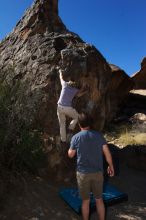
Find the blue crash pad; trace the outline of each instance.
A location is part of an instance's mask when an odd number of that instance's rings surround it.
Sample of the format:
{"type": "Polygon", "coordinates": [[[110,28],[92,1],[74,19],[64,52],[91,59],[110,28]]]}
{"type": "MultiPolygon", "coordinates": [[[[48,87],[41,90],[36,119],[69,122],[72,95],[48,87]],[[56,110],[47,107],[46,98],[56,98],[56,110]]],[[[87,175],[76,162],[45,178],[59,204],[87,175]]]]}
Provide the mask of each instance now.
{"type": "MultiPolygon", "coordinates": [[[[80,213],[82,200],[81,199],[79,195],[78,189],[76,188],[64,188],[59,191],[59,194],[64,201],[67,202],[67,203],[72,209],[78,213],[80,213]]],[[[128,196],[127,194],[122,192],[115,187],[111,185],[106,183],[104,186],[103,194],[103,198],[104,202],[106,205],[110,205],[115,203],[128,200],[128,196]]],[[[95,200],[93,195],[91,192],[90,197],[90,206],[91,208],[95,207],[95,200]]]]}

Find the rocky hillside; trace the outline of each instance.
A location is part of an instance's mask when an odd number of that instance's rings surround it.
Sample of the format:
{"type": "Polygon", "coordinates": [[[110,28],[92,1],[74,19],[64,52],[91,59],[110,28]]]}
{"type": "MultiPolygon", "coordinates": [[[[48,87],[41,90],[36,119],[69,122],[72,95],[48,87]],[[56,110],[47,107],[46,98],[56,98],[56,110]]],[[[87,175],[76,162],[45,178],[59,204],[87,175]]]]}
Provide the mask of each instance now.
{"type": "Polygon", "coordinates": [[[59,126],[56,111],[56,105],[60,92],[61,88],[58,75],[58,67],[64,68],[63,75],[66,80],[73,79],[81,84],[88,85],[89,89],[88,94],[80,99],[76,99],[74,103],[75,107],[78,111],[87,110],[94,118],[95,124],[95,128],[102,129],[106,123],[112,119],[116,113],[120,104],[125,98],[133,85],[131,80],[124,71],[112,65],[110,66],[101,53],[93,46],[86,43],[76,34],[69,31],[62,22],[58,14],[58,0],[36,0],[30,9],[27,10],[25,14],[13,30],[0,44],[0,78],[2,83],[5,82],[9,87],[11,92],[9,119],[11,123],[9,127],[17,121],[20,126],[19,121],[23,120],[25,124],[33,129],[40,129],[44,134],[45,142],[49,152],[49,166],[52,170],[58,166],[62,161],[55,150],[59,143],[59,126]]]}

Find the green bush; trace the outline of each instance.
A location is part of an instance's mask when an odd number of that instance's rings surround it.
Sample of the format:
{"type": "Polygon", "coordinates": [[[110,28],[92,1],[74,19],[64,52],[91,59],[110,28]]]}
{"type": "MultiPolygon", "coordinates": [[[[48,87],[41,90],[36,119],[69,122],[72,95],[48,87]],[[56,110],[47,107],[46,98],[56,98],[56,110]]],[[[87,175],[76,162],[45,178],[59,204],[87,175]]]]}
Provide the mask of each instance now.
{"type": "Polygon", "coordinates": [[[15,155],[15,160],[10,162],[9,165],[9,166],[14,168],[13,169],[19,170],[20,171],[25,170],[35,173],[33,172],[37,172],[38,169],[45,165],[46,158],[45,153],[43,150],[42,142],[40,138],[40,134],[37,131],[31,132],[29,130],[25,129],[26,130],[22,130],[20,134],[17,138],[16,142],[17,142],[13,147],[13,155],[15,155]]]}
{"type": "Polygon", "coordinates": [[[16,84],[12,87],[5,81],[1,79],[0,82],[0,144],[0,167],[8,170],[12,172],[23,172],[21,171],[36,172],[41,167],[45,165],[46,158],[45,153],[43,150],[43,145],[40,136],[40,132],[32,130],[30,125],[26,124],[26,122],[22,119],[18,118],[14,111],[13,106],[15,102],[15,95],[19,94],[21,88],[21,84],[16,84]]]}

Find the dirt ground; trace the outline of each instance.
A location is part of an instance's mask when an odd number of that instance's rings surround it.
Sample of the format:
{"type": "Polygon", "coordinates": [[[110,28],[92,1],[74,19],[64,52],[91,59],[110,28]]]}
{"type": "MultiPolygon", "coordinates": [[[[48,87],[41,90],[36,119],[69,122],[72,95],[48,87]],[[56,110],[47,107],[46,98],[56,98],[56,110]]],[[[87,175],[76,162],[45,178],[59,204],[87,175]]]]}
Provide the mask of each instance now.
{"type": "MultiPolygon", "coordinates": [[[[67,181],[68,179],[65,180],[64,183],[56,183],[52,181],[52,179],[45,180],[38,177],[28,177],[26,180],[24,179],[23,183],[17,187],[7,196],[1,205],[0,216],[0,220],[70,220],[77,220],[82,219],[80,215],[76,214],[63,200],[59,197],[58,192],[61,187],[68,186],[75,186],[75,180],[67,181]]],[[[109,207],[107,209],[107,220],[146,220],[146,176],[144,171],[134,170],[123,165],[120,168],[120,175],[110,179],[110,182],[123,191],[128,193],[129,198],[127,202],[123,202],[109,207]]],[[[96,212],[92,212],[90,219],[93,220],[97,220],[96,212]]]]}

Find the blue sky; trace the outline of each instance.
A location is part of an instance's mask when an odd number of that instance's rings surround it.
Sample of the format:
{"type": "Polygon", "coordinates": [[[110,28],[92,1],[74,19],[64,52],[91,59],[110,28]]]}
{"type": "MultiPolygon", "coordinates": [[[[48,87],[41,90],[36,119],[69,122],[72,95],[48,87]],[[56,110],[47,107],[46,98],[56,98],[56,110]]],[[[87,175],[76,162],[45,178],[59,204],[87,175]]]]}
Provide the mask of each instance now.
{"type": "MultiPolygon", "coordinates": [[[[101,52],[108,62],[116,65],[123,69],[126,73],[130,75],[136,72],[140,69],[140,63],[146,54],[146,0],[78,0],[59,0],[59,14],[67,28],[71,31],[76,33],[86,42],[92,44],[101,52]]],[[[0,0],[0,40],[2,40],[8,33],[12,31],[16,24],[23,15],[25,10],[32,4],[33,0],[0,0]]]]}

